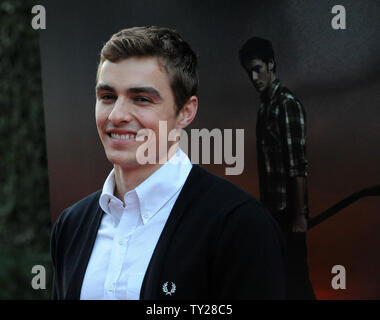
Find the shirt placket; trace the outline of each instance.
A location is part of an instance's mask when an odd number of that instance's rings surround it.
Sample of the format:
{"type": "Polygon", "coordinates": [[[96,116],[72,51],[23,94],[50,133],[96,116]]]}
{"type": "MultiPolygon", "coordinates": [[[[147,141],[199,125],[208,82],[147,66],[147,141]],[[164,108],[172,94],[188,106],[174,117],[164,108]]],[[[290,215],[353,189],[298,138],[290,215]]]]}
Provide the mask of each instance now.
{"type": "Polygon", "coordinates": [[[124,290],[119,288],[120,284],[118,280],[120,276],[124,262],[128,253],[128,249],[129,241],[136,227],[136,216],[130,212],[126,212],[126,209],[120,208],[123,212],[114,237],[109,265],[105,283],[104,292],[105,299],[118,299],[124,297],[118,297],[117,293],[124,290]]]}

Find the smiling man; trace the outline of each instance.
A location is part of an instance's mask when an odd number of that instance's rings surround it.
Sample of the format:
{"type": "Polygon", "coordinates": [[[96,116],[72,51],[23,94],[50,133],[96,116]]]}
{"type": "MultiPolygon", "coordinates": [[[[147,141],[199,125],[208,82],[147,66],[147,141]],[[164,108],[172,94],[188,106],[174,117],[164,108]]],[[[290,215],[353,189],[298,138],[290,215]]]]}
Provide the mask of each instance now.
{"type": "Polygon", "coordinates": [[[163,158],[170,158],[174,155],[168,152],[176,148],[171,148],[175,141],[165,141],[166,149],[160,148],[158,144],[166,138],[171,130],[179,130],[187,126],[195,116],[198,104],[196,96],[192,96],[182,105],[181,110],[177,110],[175,101],[165,68],[157,57],[141,56],[136,56],[116,62],[106,60],[99,65],[98,80],[96,88],[97,99],[96,108],[96,121],[99,135],[103,144],[108,160],[114,164],[116,188],[120,196],[136,186],[144,180],[160,167],[163,158]],[[150,137],[155,137],[147,143],[156,143],[152,150],[158,150],[156,159],[145,165],[140,165],[137,156],[138,148],[142,146],[143,142],[136,139],[136,135],[145,133],[150,137]],[[164,121],[167,125],[167,132],[162,132],[159,127],[159,121],[164,121]]]}
{"type": "Polygon", "coordinates": [[[174,30],[158,27],[138,27],[123,30],[112,36],[103,48],[97,74],[95,115],[98,132],[108,160],[114,165],[102,188],[68,208],[61,214],[53,228],[51,246],[54,269],[53,299],[281,299],[284,295],[282,244],[277,224],[259,203],[249,195],[227,181],[209,173],[197,165],[192,165],[188,157],[178,146],[178,141],[169,141],[167,133],[182,130],[193,121],[198,107],[197,91],[198,81],[196,56],[187,43],[174,30]],[[154,161],[142,164],[137,157],[144,144],[155,146],[154,161]],[[159,123],[165,123],[166,132],[161,132],[159,123]],[[165,148],[158,148],[159,142],[164,142],[165,148]]]}

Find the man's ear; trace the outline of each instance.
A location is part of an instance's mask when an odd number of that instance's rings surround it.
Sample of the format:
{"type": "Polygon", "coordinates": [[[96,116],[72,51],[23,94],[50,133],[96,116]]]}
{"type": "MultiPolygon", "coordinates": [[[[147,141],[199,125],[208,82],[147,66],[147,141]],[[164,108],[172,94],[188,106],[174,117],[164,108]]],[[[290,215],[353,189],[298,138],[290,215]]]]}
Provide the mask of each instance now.
{"type": "Polygon", "coordinates": [[[191,96],[179,112],[177,116],[176,127],[178,129],[183,129],[189,125],[193,120],[195,117],[197,111],[198,105],[198,100],[196,96],[191,96]]]}
{"type": "Polygon", "coordinates": [[[267,64],[268,66],[268,71],[273,71],[274,65],[274,61],[273,60],[269,60],[267,64]]]}

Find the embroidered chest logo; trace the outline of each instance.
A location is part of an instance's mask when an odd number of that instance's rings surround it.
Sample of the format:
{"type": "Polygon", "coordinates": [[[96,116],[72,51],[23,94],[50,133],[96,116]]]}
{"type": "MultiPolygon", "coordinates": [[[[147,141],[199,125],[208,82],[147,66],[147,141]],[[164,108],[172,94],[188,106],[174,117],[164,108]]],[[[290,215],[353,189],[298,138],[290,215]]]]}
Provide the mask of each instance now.
{"type": "Polygon", "coordinates": [[[168,284],[170,283],[166,282],[165,282],[162,287],[163,292],[167,295],[171,295],[170,296],[174,293],[175,293],[176,289],[176,286],[174,282],[171,282],[171,288],[172,289],[168,290],[168,284]]]}

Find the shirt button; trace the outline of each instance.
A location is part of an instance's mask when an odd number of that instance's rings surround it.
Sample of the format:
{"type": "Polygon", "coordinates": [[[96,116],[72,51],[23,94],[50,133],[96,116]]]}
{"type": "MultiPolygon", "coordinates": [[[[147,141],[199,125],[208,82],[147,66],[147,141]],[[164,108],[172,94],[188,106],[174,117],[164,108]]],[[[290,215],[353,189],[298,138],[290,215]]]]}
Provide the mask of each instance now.
{"type": "Polygon", "coordinates": [[[145,213],[144,216],[145,219],[148,219],[149,217],[149,213],[145,213]]]}
{"type": "Polygon", "coordinates": [[[108,291],[111,292],[114,290],[115,286],[115,282],[114,282],[108,286],[108,291]]]}
{"type": "Polygon", "coordinates": [[[119,240],[119,245],[122,246],[126,243],[125,242],[124,240],[119,240]]]}

